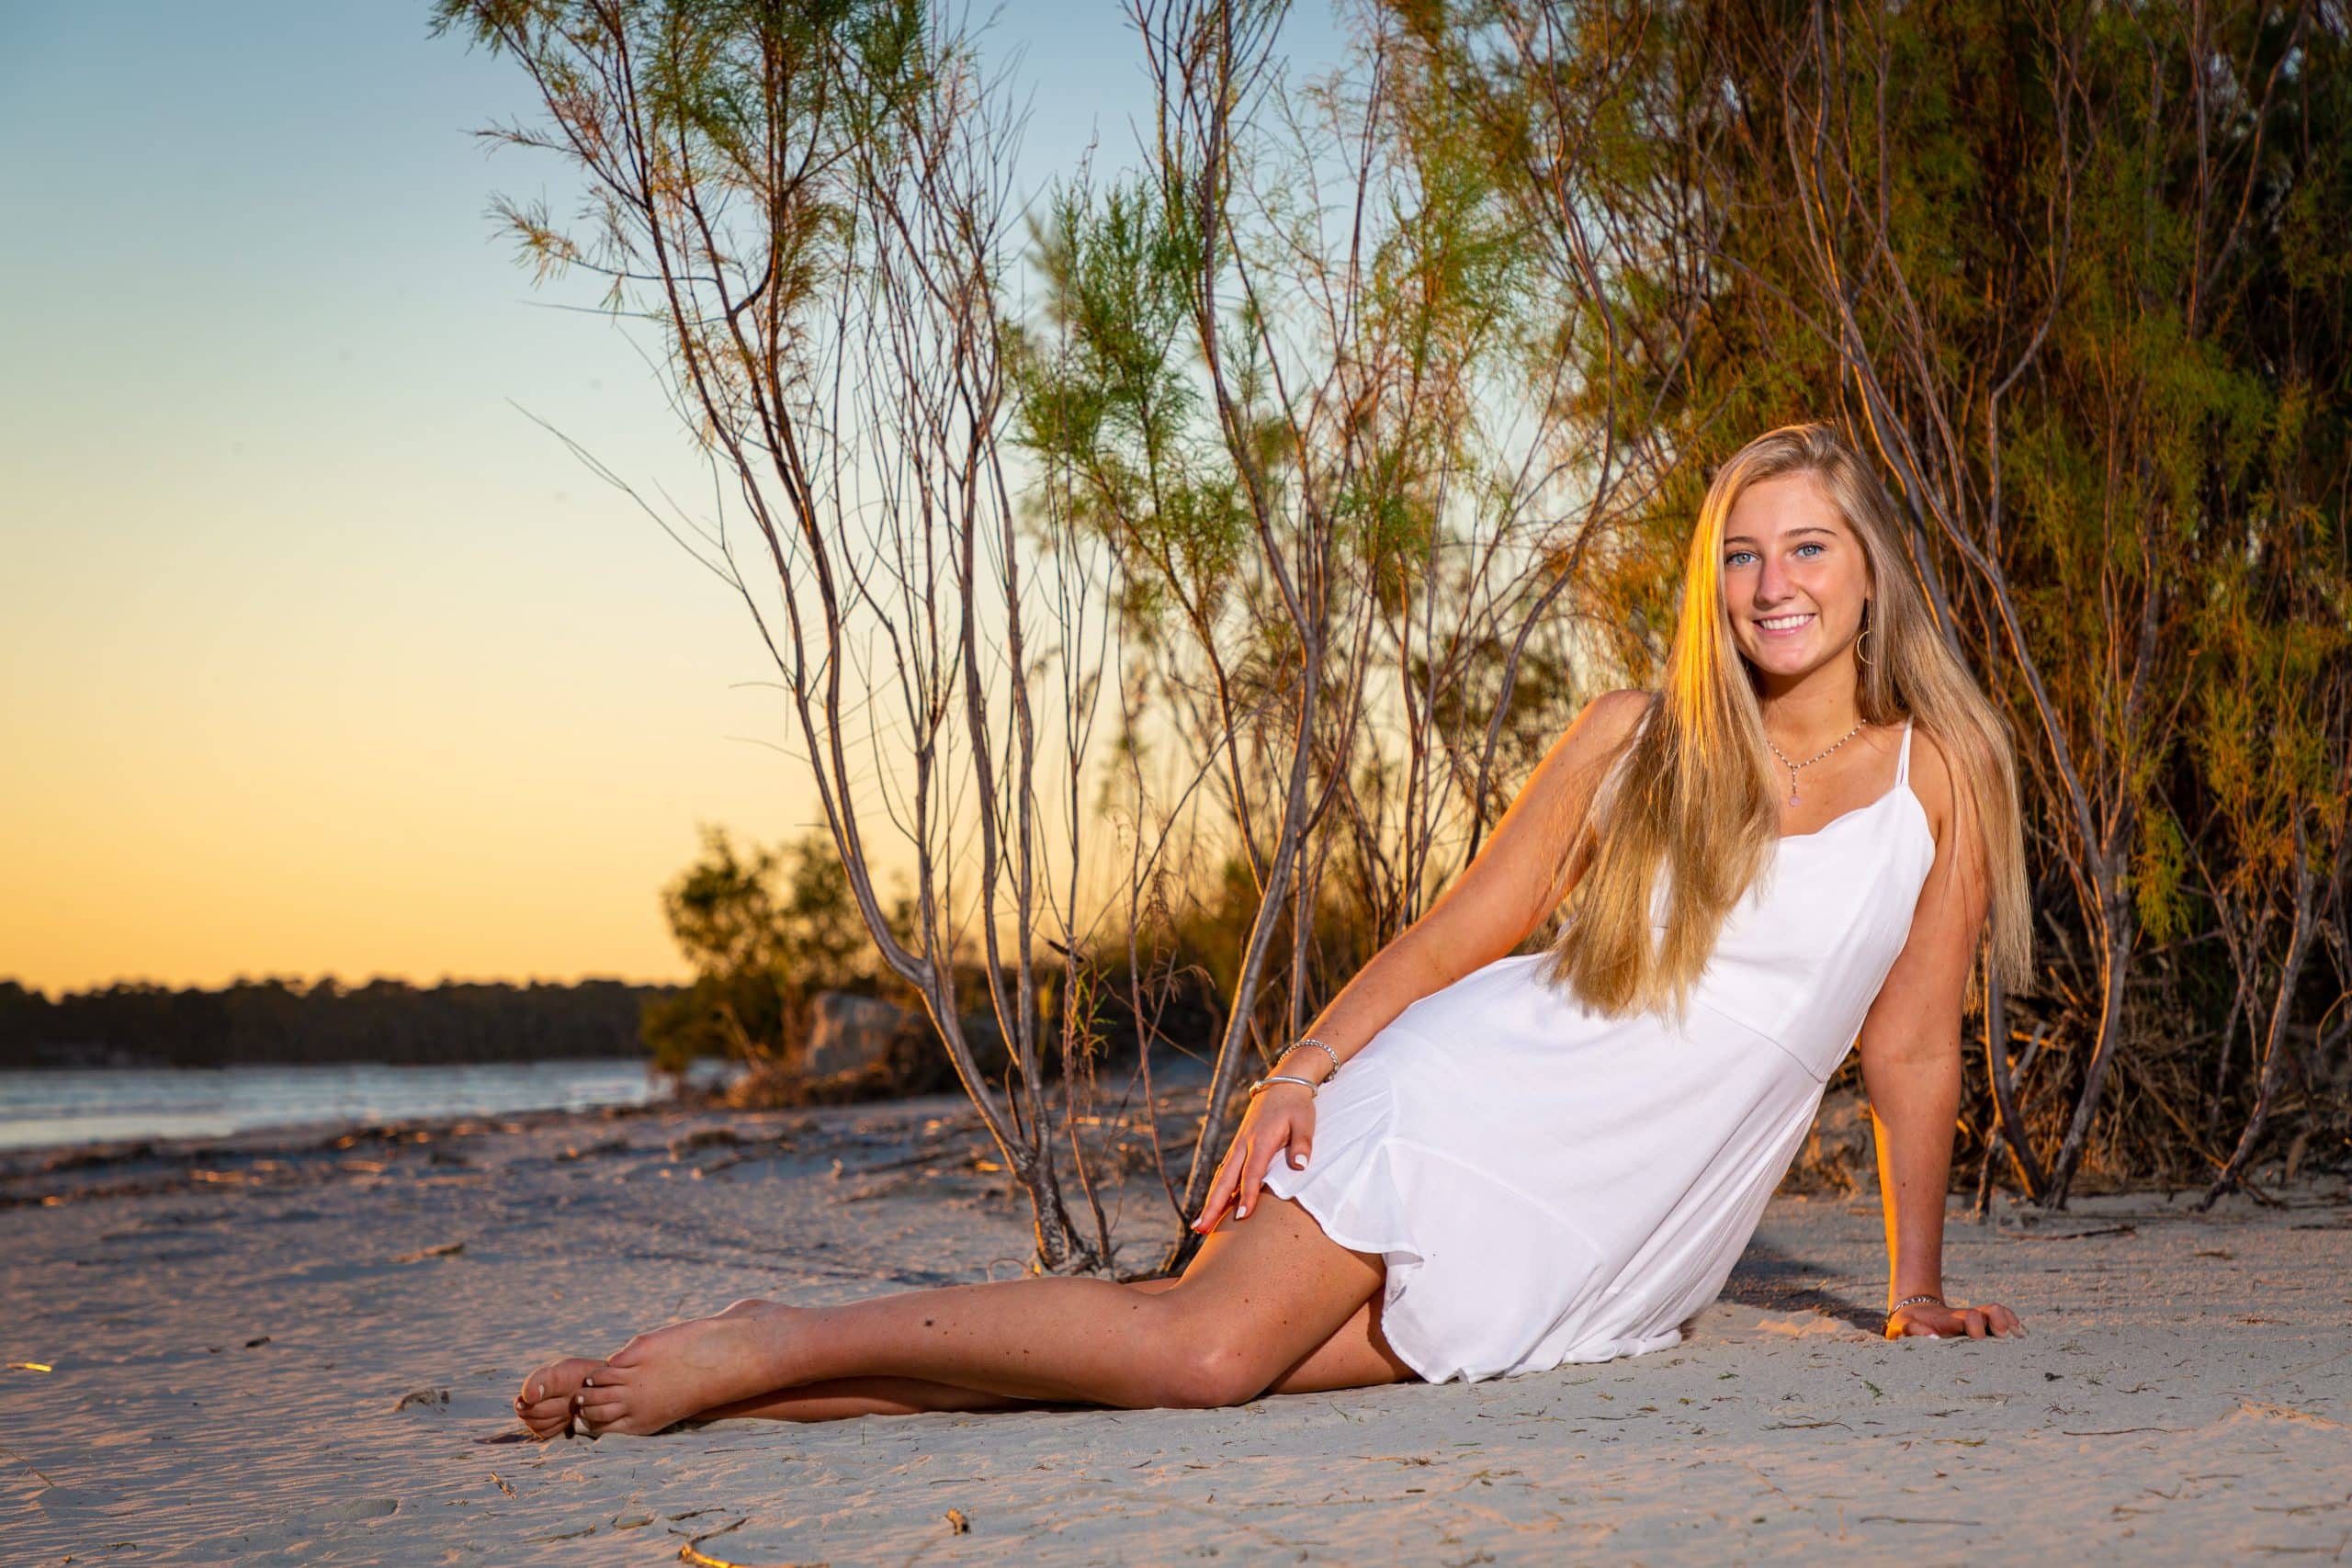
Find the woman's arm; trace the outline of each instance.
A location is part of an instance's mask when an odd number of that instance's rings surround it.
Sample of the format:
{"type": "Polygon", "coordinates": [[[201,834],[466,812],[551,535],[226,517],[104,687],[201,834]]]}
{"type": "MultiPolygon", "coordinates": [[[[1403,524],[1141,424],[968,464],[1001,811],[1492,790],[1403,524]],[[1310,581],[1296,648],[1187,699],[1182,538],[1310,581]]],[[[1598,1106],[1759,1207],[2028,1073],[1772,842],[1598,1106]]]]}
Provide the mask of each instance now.
{"type": "MultiPolygon", "coordinates": [[[[1275,1071],[1320,1082],[1358,1052],[1408,1007],[1472,971],[1510,953],[1564,898],[1582,874],[1590,847],[1580,843],[1596,785],[1650,701],[1648,692],[1621,689],[1593,699],[1551,747],[1477,855],[1423,916],[1374,955],[1315,1018],[1306,1034],[1330,1049],[1294,1046],[1278,1060],[1275,1071]],[[1577,846],[1563,866],[1561,851],[1577,846]]],[[[1193,1226],[1205,1234],[1230,1205],[1244,1216],[1256,1202],[1264,1171],[1285,1148],[1293,1168],[1303,1167],[1311,1149],[1313,1123],[1309,1089],[1281,1083],[1268,1088],[1250,1105],[1193,1226]]]]}
{"type": "MultiPolygon", "coordinates": [[[[1475,858],[1414,924],[1381,949],[1317,1017],[1307,1034],[1329,1043],[1344,1061],[1410,1005],[1513,951],[1565,898],[1585,869],[1590,846],[1580,844],[1595,787],[1650,701],[1650,693],[1619,689],[1592,699],[1549,749],[1475,858]],[[1562,850],[1579,846],[1562,867],[1562,850]]],[[[1330,1062],[1311,1047],[1293,1056],[1290,1068],[1319,1063],[1328,1076],[1330,1062]]]]}
{"type": "MultiPolygon", "coordinates": [[[[1981,832],[1964,791],[1958,789],[1943,757],[1924,731],[1915,731],[1910,782],[1928,817],[1939,847],[1916,907],[1908,938],[1873,1002],[1858,1038],[1864,1084],[1873,1117],[1889,1258],[1889,1304],[1926,1292],[1942,1297],[1941,1240],[1962,1076],[1961,1012],[1973,957],[1988,906],[1988,882],[1981,832]]],[[[1908,1308],[1890,1321],[1889,1333],[2022,1333],[2007,1308],[1991,1303],[1980,1308],[1908,1308]]]]}

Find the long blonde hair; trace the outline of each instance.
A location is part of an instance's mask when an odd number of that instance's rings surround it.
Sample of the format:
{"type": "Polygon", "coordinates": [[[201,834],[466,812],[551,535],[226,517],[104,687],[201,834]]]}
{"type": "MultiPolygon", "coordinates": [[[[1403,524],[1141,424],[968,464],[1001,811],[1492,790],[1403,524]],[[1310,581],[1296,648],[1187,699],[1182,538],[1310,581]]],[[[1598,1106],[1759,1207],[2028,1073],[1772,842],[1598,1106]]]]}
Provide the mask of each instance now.
{"type": "MultiPolygon", "coordinates": [[[[1587,1006],[1613,1017],[1670,1006],[1681,1012],[1729,914],[1777,849],[1779,779],[1769,752],[1754,673],[1735,641],[1721,592],[1724,530],[1733,504],[1748,485],[1785,474],[1810,474],[1861,547],[1872,594],[1865,612],[1857,705],[1863,721],[1881,726],[1908,716],[1940,745],[1955,778],[1959,824],[1979,826],[1990,895],[1983,951],[1991,968],[2013,989],[2026,984],[2030,958],[2030,911],[2015,759],[2004,721],[1937,629],[1903,552],[1894,507],[1880,479],[1822,423],[1781,426],[1750,441],[1714,472],[1689,546],[1682,595],[1663,683],[1587,813],[1591,860],[1566,903],[1567,915],[1538,973],[1571,987],[1587,1006]],[[1650,942],[1654,889],[1661,864],[1672,870],[1662,937],[1650,942]]],[[[1563,868],[1579,845],[1566,844],[1559,854],[1563,868]]]]}

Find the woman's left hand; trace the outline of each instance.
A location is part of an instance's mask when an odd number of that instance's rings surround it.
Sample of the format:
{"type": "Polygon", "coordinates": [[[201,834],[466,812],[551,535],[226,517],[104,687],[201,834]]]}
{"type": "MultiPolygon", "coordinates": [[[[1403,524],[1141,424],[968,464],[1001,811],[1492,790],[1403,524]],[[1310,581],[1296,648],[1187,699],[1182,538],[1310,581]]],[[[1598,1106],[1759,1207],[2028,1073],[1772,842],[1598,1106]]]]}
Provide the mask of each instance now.
{"type": "Polygon", "coordinates": [[[1884,1336],[1889,1338],[1911,1337],[2022,1337],[2026,1334],[2016,1314],[1995,1302],[1971,1306],[1941,1305],[1922,1302],[1897,1309],[1888,1319],[1884,1336]]]}

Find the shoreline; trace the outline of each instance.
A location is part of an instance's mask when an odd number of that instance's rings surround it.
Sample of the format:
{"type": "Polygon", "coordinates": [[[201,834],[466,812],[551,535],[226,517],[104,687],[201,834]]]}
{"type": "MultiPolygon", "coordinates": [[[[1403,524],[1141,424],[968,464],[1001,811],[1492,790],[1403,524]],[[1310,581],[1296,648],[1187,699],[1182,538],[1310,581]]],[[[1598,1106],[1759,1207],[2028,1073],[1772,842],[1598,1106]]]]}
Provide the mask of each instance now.
{"type": "MultiPolygon", "coordinates": [[[[379,1122],[508,1116],[540,1111],[596,1111],[607,1105],[663,1102],[679,1097],[678,1081],[637,1060],[584,1057],[464,1064],[323,1063],[300,1066],[261,1063],[238,1066],[49,1068],[0,1071],[0,1156],[184,1145],[251,1135],[285,1138],[379,1122]]],[[[706,1072],[689,1078],[688,1099],[710,1078],[706,1072]]]]}
{"type": "MultiPolygon", "coordinates": [[[[756,1294],[811,1305],[1025,1272],[1029,1224],[967,1100],[949,1095],[773,1113],[655,1107],[408,1122],[294,1138],[259,1134],[0,1159],[1,1358],[0,1385],[10,1428],[0,1494],[13,1562],[673,1562],[692,1540],[732,1561],[1157,1562],[1250,1552],[1304,1561],[1811,1560],[1828,1554],[1946,1561],[2069,1546],[2091,1560],[2220,1561],[2275,1551],[2352,1554],[2352,1205],[2338,1177],[2300,1179],[2273,1208],[2237,1193],[2197,1215],[2191,1193],[2083,1193],[2051,1216],[1999,1203],[1983,1226],[1950,1199],[1944,1275],[1954,1300],[2001,1299],[2026,1321],[2023,1340],[1883,1340],[1883,1224],[1875,1196],[1776,1195],[1724,1291],[1667,1351],[1477,1383],[1408,1383],[1203,1410],[1063,1410],[874,1418],[811,1426],[729,1421],[644,1439],[519,1441],[507,1403],[523,1373],[553,1352],[605,1352],[634,1329],[756,1294]]],[[[1102,1189],[1132,1268],[1155,1256],[1173,1226],[1148,1161],[1116,1160],[1102,1189]]]]}

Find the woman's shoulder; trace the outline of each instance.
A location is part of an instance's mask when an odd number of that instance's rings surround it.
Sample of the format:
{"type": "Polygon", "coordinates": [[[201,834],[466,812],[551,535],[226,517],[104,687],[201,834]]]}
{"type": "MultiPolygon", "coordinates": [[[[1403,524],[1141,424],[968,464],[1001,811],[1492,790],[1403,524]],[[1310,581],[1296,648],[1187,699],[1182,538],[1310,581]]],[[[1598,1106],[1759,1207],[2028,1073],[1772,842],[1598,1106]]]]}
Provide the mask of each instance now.
{"type": "Polygon", "coordinates": [[[1640,688],[1623,688],[1603,693],[1589,701],[1584,715],[1606,739],[1614,740],[1631,733],[1658,694],[1655,692],[1640,688]]]}
{"type": "Polygon", "coordinates": [[[1554,741],[1539,767],[1532,786],[1541,792],[1566,790],[1571,797],[1589,801],[1599,786],[1604,772],[1621,759],[1654,694],[1638,688],[1605,692],[1589,699],[1554,741]]]}

